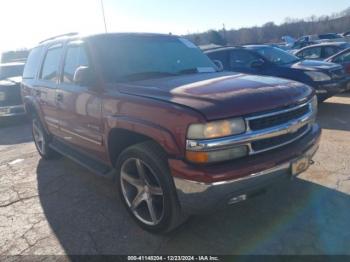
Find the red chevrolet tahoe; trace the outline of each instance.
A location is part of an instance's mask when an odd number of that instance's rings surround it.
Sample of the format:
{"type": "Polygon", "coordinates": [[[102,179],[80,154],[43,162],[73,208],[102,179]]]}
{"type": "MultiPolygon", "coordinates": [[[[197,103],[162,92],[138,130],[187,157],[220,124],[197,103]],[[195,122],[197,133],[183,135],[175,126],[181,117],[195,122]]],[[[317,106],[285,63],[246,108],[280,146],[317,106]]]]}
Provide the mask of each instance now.
{"type": "Polygon", "coordinates": [[[218,67],[194,45],[184,38],[169,35],[124,33],[81,36],[72,34],[48,39],[32,49],[24,70],[22,88],[22,95],[27,111],[32,117],[34,143],[43,159],[50,159],[58,153],[69,157],[99,175],[112,178],[129,213],[144,229],[154,232],[168,232],[180,224],[190,215],[231,205],[244,200],[256,194],[278,178],[295,176],[306,170],[318,146],[321,130],[315,122],[317,110],[317,100],[313,89],[301,83],[283,79],[234,73],[219,72],[218,67]]]}

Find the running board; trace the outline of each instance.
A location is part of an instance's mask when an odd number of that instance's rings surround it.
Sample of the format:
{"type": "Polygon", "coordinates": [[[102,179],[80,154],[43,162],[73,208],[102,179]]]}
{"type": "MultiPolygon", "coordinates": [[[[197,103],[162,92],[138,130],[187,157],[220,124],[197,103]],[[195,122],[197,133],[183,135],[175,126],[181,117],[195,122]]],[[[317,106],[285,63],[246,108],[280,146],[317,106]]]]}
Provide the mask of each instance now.
{"type": "Polygon", "coordinates": [[[95,159],[83,154],[69,146],[64,143],[63,143],[56,139],[53,139],[53,140],[49,145],[52,149],[72,160],[78,163],[82,166],[94,173],[105,178],[113,179],[115,174],[115,169],[108,166],[95,159]]]}

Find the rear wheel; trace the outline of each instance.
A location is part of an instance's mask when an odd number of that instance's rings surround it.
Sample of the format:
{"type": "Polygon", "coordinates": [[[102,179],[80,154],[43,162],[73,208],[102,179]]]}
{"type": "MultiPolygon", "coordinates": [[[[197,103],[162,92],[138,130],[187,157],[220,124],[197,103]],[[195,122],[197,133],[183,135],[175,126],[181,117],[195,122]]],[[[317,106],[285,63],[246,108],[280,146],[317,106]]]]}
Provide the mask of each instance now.
{"type": "Polygon", "coordinates": [[[47,159],[53,159],[57,154],[53,149],[49,147],[49,144],[50,140],[48,135],[46,132],[37,116],[33,116],[32,121],[32,133],[34,142],[38,152],[42,158],[47,159]]]}
{"type": "Polygon", "coordinates": [[[175,187],[168,167],[165,155],[161,148],[153,142],[146,142],[141,144],[135,145],[125,150],[118,159],[117,164],[118,175],[117,182],[122,200],[131,215],[142,228],[154,233],[164,233],[173,230],[185,220],[181,213],[177,198],[175,187]]]}

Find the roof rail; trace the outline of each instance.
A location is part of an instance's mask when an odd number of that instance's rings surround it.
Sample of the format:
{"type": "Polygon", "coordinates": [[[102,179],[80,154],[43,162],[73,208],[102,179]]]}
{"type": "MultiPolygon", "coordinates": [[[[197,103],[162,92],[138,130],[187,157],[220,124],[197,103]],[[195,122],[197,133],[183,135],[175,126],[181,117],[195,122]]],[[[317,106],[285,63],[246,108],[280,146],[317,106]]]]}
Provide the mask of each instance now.
{"type": "Polygon", "coordinates": [[[39,42],[39,44],[41,44],[45,42],[50,40],[54,40],[54,39],[66,36],[74,36],[80,34],[77,32],[69,32],[71,33],[62,34],[51,37],[46,39],[39,42]]]}

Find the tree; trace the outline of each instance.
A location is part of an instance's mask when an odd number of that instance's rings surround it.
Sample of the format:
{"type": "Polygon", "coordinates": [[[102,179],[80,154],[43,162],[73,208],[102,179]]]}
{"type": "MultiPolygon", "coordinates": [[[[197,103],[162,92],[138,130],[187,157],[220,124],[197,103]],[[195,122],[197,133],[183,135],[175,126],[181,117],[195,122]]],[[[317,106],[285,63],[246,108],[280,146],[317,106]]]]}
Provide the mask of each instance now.
{"type": "Polygon", "coordinates": [[[218,45],[226,45],[225,39],[220,34],[220,33],[214,30],[210,30],[208,33],[208,39],[209,43],[215,44],[218,45]]]}

